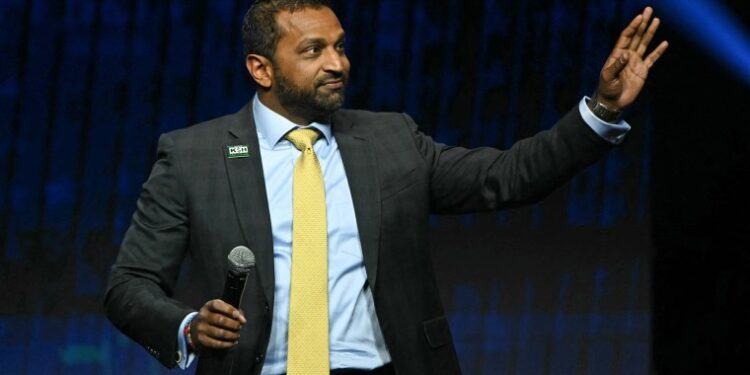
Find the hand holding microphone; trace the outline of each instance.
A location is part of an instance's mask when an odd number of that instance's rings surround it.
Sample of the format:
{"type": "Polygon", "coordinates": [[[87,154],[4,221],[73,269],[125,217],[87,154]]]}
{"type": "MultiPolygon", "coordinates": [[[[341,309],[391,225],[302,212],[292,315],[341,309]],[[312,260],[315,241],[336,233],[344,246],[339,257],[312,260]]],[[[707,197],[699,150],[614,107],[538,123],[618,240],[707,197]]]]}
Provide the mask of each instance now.
{"type": "Polygon", "coordinates": [[[239,308],[242,293],[247,275],[255,264],[254,254],[246,246],[236,246],[230,253],[228,257],[229,269],[222,298],[209,301],[203,305],[190,324],[188,339],[189,344],[195,352],[200,353],[205,349],[228,349],[237,344],[242,326],[247,322],[243,313],[239,308]]]}

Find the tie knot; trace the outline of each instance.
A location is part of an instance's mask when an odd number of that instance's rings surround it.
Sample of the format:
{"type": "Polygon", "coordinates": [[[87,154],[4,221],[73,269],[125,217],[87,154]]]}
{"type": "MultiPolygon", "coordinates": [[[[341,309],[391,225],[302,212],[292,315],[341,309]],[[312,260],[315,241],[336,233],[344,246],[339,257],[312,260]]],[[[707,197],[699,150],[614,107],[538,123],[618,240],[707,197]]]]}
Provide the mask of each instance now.
{"type": "Polygon", "coordinates": [[[312,146],[319,137],[319,133],[313,128],[299,128],[288,133],[285,137],[287,139],[299,150],[304,152],[305,150],[312,149],[312,146]]]}

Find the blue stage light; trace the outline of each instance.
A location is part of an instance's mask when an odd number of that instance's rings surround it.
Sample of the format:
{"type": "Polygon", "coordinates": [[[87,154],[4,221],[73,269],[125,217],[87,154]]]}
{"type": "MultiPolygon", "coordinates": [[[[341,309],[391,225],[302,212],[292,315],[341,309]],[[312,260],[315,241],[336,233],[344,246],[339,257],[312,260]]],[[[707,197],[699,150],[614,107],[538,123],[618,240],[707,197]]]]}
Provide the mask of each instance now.
{"type": "Polygon", "coordinates": [[[750,35],[731,11],[720,2],[713,0],[658,0],[655,6],[659,13],[663,14],[671,26],[680,30],[689,38],[696,42],[719,62],[743,79],[746,83],[750,85],[750,35]]]}

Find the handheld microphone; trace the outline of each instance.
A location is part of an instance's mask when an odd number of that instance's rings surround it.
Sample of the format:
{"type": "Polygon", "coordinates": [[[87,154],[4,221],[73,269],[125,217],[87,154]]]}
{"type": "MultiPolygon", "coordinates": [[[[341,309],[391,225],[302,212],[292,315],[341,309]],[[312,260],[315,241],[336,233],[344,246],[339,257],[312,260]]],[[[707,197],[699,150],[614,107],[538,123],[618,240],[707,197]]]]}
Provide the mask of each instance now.
{"type": "Polygon", "coordinates": [[[242,295],[247,277],[250,271],[255,265],[255,257],[252,251],[248,248],[244,246],[238,246],[233,248],[228,256],[228,264],[229,268],[226,279],[223,293],[221,299],[236,308],[239,308],[242,295]]]}

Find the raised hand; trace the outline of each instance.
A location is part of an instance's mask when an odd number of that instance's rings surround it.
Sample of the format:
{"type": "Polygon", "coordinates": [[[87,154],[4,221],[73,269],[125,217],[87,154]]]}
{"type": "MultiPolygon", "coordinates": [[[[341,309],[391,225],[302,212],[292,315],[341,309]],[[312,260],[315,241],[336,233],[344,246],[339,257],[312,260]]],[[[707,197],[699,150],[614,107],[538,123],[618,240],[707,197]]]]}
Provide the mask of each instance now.
{"type": "Polygon", "coordinates": [[[643,58],[660,24],[660,18],[651,19],[654,11],[651,7],[646,7],[642,13],[635,17],[622,32],[614,48],[601,71],[599,83],[595,99],[609,109],[615,111],[619,111],[631,105],[640,93],[645,83],[650,69],[668,47],[668,43],[664,40],[649,54],[643,58]]]}

